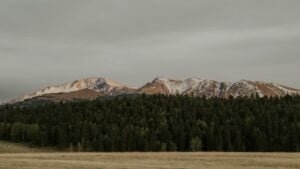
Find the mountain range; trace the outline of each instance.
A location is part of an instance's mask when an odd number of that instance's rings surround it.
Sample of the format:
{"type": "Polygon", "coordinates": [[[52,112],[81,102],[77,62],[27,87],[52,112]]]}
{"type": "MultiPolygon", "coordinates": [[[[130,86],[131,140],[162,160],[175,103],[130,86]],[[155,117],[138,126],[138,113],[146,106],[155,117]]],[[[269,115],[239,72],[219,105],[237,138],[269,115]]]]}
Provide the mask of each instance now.
{"type": "Polygon", "coordinates": [[[78,80],[60,85],[49,86],[41,90],[39,90],[33,93],[11,101],[8,103],[15,103],[30,100],[63,101],[67,101],[79,99],[94,99],[101,96],[113,96],[125,94],[153,94],[176,95],[201,96],[205,96],[208,98],[214,97],[227,98],[231,96],[235,97],[244,97],[258,94],[257,95],[261,97],[268,96],[268,97],[275,96],[296,95],[300,95],[300,90],[282,85],[278,84],[258,81],[241,80],[236,82],[221,82],[213,80],[208,80],[197,78],[188,78],[184,80],[176,80],[168,78],[156,78],[152,81],[138,88],[128,86],[107,78],[86,78],[84,79],[78,80]]]}

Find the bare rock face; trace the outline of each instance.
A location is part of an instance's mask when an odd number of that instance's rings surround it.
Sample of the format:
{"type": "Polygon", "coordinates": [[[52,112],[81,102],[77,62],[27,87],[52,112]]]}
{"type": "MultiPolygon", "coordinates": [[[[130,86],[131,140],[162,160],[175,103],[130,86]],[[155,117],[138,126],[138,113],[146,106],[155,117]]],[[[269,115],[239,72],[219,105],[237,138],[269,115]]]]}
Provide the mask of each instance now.
{"type": "Polygon", "coordinates": [[[20,102],[25,100],[40,97],[38,98],[53,97],[63,100],[69,98],[79,97],[78,94],[79,94],[86,99],[94,98],[100,96],[114,96],[122,94],[154,94],[177,95],[200,96],[205,96],[208,98],[214,97],[227,98],[231,96],[235,97],[245,97],[258,94],[261,97],[266,96],[270,97],[275,96],[296,95],[300,95],[300,90],[278,84],[254,81],[244,80],[232,83],[233,82],[220,82],[212,80],[207,80],[196,78],[190,78],[183,80],[177,80],[166,78],[157,78],[150,82],[139,88],[130,87],[110,79],[104,78],[87,78],[85,79],[77,80],[73,82],[60,85],[49,86],[41,90],[39,90],[31,94],[12,101],[10,103],[20,102]]]}

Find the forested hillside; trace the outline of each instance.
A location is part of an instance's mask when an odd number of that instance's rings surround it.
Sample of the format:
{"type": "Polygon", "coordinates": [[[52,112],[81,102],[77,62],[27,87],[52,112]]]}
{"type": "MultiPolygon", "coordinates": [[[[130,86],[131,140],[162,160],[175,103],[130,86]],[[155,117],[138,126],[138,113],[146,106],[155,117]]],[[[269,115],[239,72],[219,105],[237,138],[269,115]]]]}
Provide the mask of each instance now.
{"type": "Polygon", "coordinates": [[[29,144],[44,147],[57,147],[63,150],[80,151],[199,151],[300,151],[300,96],[288,96],[281,98],[261,98],[257,97],[229,99],[213,98],[209,99],[198,97],[151,95],[138,95],[136,96],[120,96],[109,98],[99,98],[93,101],[67,102],[25,107],[10,105],[0,108],[0,140],[29,144]]]}

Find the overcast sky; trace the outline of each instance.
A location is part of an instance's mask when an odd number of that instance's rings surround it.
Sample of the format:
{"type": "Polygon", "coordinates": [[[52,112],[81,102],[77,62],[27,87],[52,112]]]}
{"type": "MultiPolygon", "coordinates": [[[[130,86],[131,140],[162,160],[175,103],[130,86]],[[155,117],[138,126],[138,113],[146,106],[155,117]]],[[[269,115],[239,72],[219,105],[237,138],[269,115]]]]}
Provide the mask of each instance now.
{"type": "Polygon", "coordinates": [[[8,100],[52,84],[58,84],[86,77],[107,77],[134,86],[139,86],[151,80],[157,76],[161,76],[179,79],[194,77],[224,81],[236,81],[241,79],[260,80],[285,84],[300,89],[300,0],[294,0],[85,0],[0,0],[0,101],[8,100]]]}

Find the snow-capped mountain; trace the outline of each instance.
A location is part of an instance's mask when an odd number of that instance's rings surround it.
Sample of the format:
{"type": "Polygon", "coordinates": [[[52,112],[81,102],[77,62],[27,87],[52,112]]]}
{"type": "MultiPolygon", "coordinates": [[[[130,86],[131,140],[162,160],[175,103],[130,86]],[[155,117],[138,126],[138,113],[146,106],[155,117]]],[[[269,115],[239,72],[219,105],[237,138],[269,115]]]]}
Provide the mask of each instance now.
{"type": "Polygon", "coordinates": [[[189,78],[182,81],[165,78],[156,78],[151,82],[140,88],[139,91],[140,93],[153,94],[158,94],[158,93],[170,95],[177,95],[175,94],[184,95],[196,96],[217,97],[227,98],[230,96],[236,97],[240,96],[242,97],[254,95],[258,94],[260,97],[267,96],[280,96],[289,95],[300,94],[300,90],[295,89],[281,85],[272,83],[261,82],[255,81],[242,80],[234,83],[230,82],[220,82],[212,80],[205,80],[197,78],[189,78]]]}
{"type": "Polygon", "coordinates": [[[60,97],[76,98],[81,97],[86,98],[94,96],[90,98],[94,98],[98,95],[92,92],[102,93],[98,96],[113,96],[123,94],[151,94],[180,95],[199,96],[227,98],[231,96],[236,97],[244,97],[258,94],[260,97],[267,96],[300,95],[300,90],[288,87],[278,84],[255,81],[243,80],[236,82],[220,82],[212,80],[207,80],[196,78],[190,78],[183,80],[175,80],[167,78],[157,78],[150,82],[139,88],[130,87],[106,78],[87,78],[85,79],[77,80],[73,82],[60,85],[50,86],[43,89],[10,102],[11,103],[21,102],[22,101],[43,96],[49,98],[49,94],[64,93],[63,95],[51,95],[51,97],[55,96],[56,100],[58,96],[60,97]],[[82,96],[83,92],[89,91],[89,94],[82,96]],[[76,93],[74,93],[75,91],[81,91],[76,93]]]}
{"type": "Polygon", "coordinates": [[[27,95],[18,99],[12,101],[12,103],[22,101],[36,97],[48,94],[61,93],[67,93],[81,90],[86,89],[92,90],[96,92],[100,92],[106,95],[114,95],[130,93],[134,91],[135,91],[135,89],[119,83],[113,80],[106,78],[84,78],[86,79],[77,80],[70,83],[66,83],[61,85],[50,86],[38,91],[34,92],[33,94],[27,95]]]}

